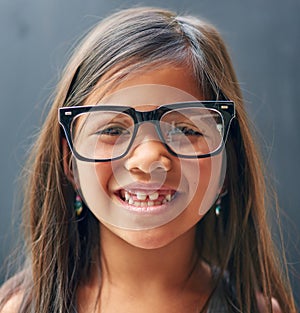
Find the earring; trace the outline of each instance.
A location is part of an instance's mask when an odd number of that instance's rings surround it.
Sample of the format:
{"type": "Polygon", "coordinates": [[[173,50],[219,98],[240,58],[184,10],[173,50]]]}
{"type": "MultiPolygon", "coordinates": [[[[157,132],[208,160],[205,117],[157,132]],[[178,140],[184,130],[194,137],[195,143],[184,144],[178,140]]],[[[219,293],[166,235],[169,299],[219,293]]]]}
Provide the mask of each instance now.
{"type": "Polygon", "coordinates": [[[82,213],[83,209],[83,205],[81,197],[77,194],[75,200],[74,204],[74,208],[76,216],[80,216],[82,213]]]}
{"type": "Polygon", "coordinates": [[[221,197],[219,197],[216,203],[215,211],[215,215],[218,217],[220,214],[222,208],[221,205],[221,197]]]}
{"type": "Polygon", "coordinates": [[[222,209],[222,203],[221,205],[222,199],[226,194],[227,196],[228,191],[226,187],[226,189],[224,188],[221,193],[220,193],[218,198],[216,202],[215,210],[215,214],[218,218],[220,214],[222,209]]]}

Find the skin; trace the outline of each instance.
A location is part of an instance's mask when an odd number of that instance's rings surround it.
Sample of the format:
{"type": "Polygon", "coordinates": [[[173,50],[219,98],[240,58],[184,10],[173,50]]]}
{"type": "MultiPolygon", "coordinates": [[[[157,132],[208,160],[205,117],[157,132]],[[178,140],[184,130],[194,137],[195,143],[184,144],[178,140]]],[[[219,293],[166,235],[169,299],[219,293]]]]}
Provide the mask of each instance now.
{"type": "MultiPolygon", "coordinates": [[[[208,210],[213,202],[199,213],[199,205],[202,201],[207,190],[211,177],[217,177],[212,188],[214,197],[220,192],[219,180],[222,163],[222,154],[210,158],[187,160],[189,159],[180,159],[170,154],[159,140],[149,133],[154,132],[151,126],[142,133],[144,137],[152,136],[150,140],[144,140],[138,144],[123,158],[117,161],[91,164],[87,162],[76,161],[79,179],[77,179],[76,189],[80,188],[86,191],[86,198],[91,198],[95,194],[103,193],[103,197],[97,197],[98,202],[103,203],[114,200],[115,191],[132,182],[149,183],[158,181],[174,190],[181,187],[183,192],[193,191],[189,197],[189,202],[183,213],[177,218],[163,226],[141,231],[132,231],[113,226],[100,216],[100,209],[96,208],[96,204],[90,208],[100,221],[108,229],[131,245],[144,249],[157,249],[169,244],[178,237],[191,230],[208,210]],[[178,187],[181,179],[185,185],[189,186],[185,191],[183,186],[178,187]],[[201,173],[200,179],[194,177],[197,170],[201,173]],[[119,176],[127,176],[120,181],[119,176]],[[212,160],[218,165],[213,167],[212,160]]],[[[169,86],[183,91],[192,96],[192,98],[200,100],[204,98],[195,81],[187,72],[185,68],[163,67],[162,69],[153,71],[127,79],[115,88],[111,93],[133,86],[148,84],[153,84],[169,86]]],[[[168,103],[168,99],[154,104],[133,104],[134,108],[143,111],[151,110],[163,104],[168,103]]],[[[102,91],[96,89],[85,102],[86,105],[93,105],[98,102],[98,95],[102,91]]]]}
{"type": "MultiPolygon", "coordinates": [[[[199,204],[207,187],[211,172],[211,158],[188,160],[185,168],[193,168],[196,161],[201,171],[201,181],[196,188],[196,192],[184,212],[167,224],[152,229],[137,231],[122,229],[111,225],[102,220],[100,229],[101,247],[102,286],[98,310],[106,312],[118,312],[122,311],[131,312],[190,312],[194,310],[200,311],[208,297],[212,288],[209,267],[199,260],[195,248],[195,238],[196,224],[205,214],[199,215],[199,204]]],[[[118,184],[113,175],[118,166],[124,167],[130,179],[137,182],[149,182],[155,171],[165,171],[165,184],[176,188],[181,174],[180,165],[181,160],[171,155],[159,141],[149,140],[137,145],[125,158],[112,168],[112,162],[97,163],[94,168],[98,175],[98,181],[109,197],[113,197],[113,193],[118,184]]],[[[117,87],[118,90],[142,84],[154,84],[170,86],[181,90],[200,100],[204,98],[188,69],[183,67],[163,67],[160,69],[130,78],[117,87]]],[[[78,294],[78,301],[81,312],[86,312],[93,307],[87,303],[94,303],[98,297],[99,279],[95,269],[95,274],[89,284],[80,287],[78,294]]],[[[96,90],[86,101],[85,105],[92,105],[97,101],[101,90],[96,90]]],[[[65,172],[77,189],[73,174],[68,168],[66,160],[65,172]]],[[[140,105],[135,107],[140,110],[149,110],[149,106],[140,105]]],[[[68,152],[67,144],[64,140],[63,145],[64,153],[68,152]]],[[[222,155],[215,156],[221,166],[222,160],[222,155]]],[[[158,106],[163,103],[151,105],[158,106]]]]}
{"type": "MultiPolygon", "coordinates": [[[[207,264],[198,259],[195,249],[195,232],[197,223],[205,213],[198,215],[198,205],[208,180],[204,178],[210,176],[211,164],[211,158],[192,160],[198,162],[202,177],[197,187],[197,191],[184,212],[168,223],[159,227],[147,230],[133,231],[122,229],[109,224],[100,219],[101,263],[101,281],[99,275],[99,264],[94,264],[92,275],[85,283],[79,285],[77,299],[79,312],[124,312],[163,313],[200,312],[211,292],[213,287],[210,270],[207,264]],[[101,289],[99,294],[99,285],[101,289]]],[[[178,159],[170,155],[158,141],[149,141],[137,146],[118,166],[122,164],[129,176],[136,181],[150,181],[154,170],[164,171],[168,184],[174,184],[181,174],[178,159]]],[[[160,84],[178,88],[192,95],[198,99],[204,99],[193,79],[184,68],[161,67],[161,69],[131,78],[117,87],[120,89],[141,84],[160,84]]],[[[108,163],[100,163],[95,167],[102,190],[107,192],[107,196],[113,196],[111,190],[116,189],[117,182],[114,178],[112,164],[108,163]]],[[[74,175],[68,165],[69,150],[66,140],[62,139],[65,174],[76,189],[78,188],[74,175]]],[[[17,312],[23,296],[22,292],[14,294],[0,312],[17,312]]],[[[265,301],[261,294],[257,294],[257,300],[260,312],[267,312],[265,301]]],[[[93,104],[98,97],[96,91],[86,100],[86,105],[93,104]]],[[[280,313],[281,311],[276,300],[272,299],[273,313],[280,313]]],[[[221,163],[222,155],[215,157],[221,163]]]]}
{"type": "MultiPolygon", "coordinates": [[[[201,171],[201,179],[196,187],[196,192],[183,213],[169,223],[153,229],[135,231],[123,229],[111,225],[100,219],[102,276],[101,300],[98,309],[102,312],[128,311],[133,312],[188,312],[201,309],[209,295],[212,287],[209,267],[199,260],[195,248],[195,237],[196,225],[206,212],[199,216],[199,204],[205,192],[212,173],[211,158],[197,159],[182,161],[168,152],[161,142],[155,140],[143,142],[137,146],[113,168],[111,161],[93,165],[98,177],[98,181],[109,197],[113,197],[113,193],[118,187],[118,183],[114,177],[114,171],[120,166],[124,168],[131,180],[139,182],[149,182],[155,171],[164,171],[167,185],[176,188],[181,175],[180,162],[184,162],[187,170],[190,164],[191,173],[186,173],[187,177],[192,177],[192,171],[196,162],[201,171]]],[[[117,90],[143,84],[154,84],[170,86],[181,90],[200,100],[204,98],[195,81],[188,73],[185,68],[164,66],[160,69],[130,78],[118,85],[117,90]]],[[[93,303],[86,298],[97,300],[99,281],[95,269],[95,274],[89,284],[81,287],[79,291],[78,301],[82,312],[88,311],[87,303],[93,303]]],[[[86,101],[85,105],[92,105],[97,101],[101,90],[96,90],[86,101]]],[[[66,174],[77,189],[73,174],[65,163],[66,174]]],[[[134,107],[140,110],[149,110],[149,106],[138,105],[134,107]]],[[[222,161],[222,154],[214,157],[221,167],[222,161]]],[[[80,164],[78,168],[79,173],[84,170],[84,165],[80,164]]],[[[69,150],[64,140],[63,145],[65,153],[69,150]]],[[[157,107],[163,103],[154,103],[150,109],[157,107]]],[[[220,175],[219,169],[216,175],[220,175]]]]}
{"type": "MultiPolygon", "coordinates": [[[[114,226],[97,216],[98,212],[94,209],[94,214],[98,217],[101,224],[100,231],[101,253],[101,282],[97,265],[94,266],[93,274],[89,282],[79,286],[78,293],[78,300],[79,312],[90,312],[94,310],[98,312],[169,312],[200,312],[212,291],[213,285],[209,266],[200,260],[195,250],[195,237],[196,225],[209,209],[199,215],[199,206],[208,184],[211,175],[220,175],[220,172],[212,173],[211,158],[188,160],[185,169],[189,168],[188,163],[197,163],[201,171],[201,178],[198,182],[194,195],[184,211],[176,218],[160,227],[144,230],[132,230],[124,229],[114,226]],[[99,287],[101,283],[101,293],[99,295],[99,287]]],[[[157,140],[150,140],[137,145],[124,159],[114,162],[113,167],[111,162],[98,163],[93,165],[102,192],[113,201],[114,192],[118,187],[118,182],[113,175],[120,166],[125,171],[131,180],[139,182],[149,182],[156,171],[165,173],[166,184],[175,188],[179,180],[178,176],[182,175],[180,160],[174,156],[170,155],[163,145],[157,140]]],[[[152,84],[165,85],[177,88],[200,100],[204,98],[193,79],[185,68],[165,66],[158,70],[146,72],[133,77],[118,85],[117,90],[142,84],[152,84]]],[[[64,168],[67,176],[77,190],[78,183],[69,167],[66,156],[64,168]]],[[[86,101],[85,105],[93,105],[98,101],[101,90],[96,90],[86,101]]],[[[69,150],[66,141],[63,139],[63,153],[67,156],[69,150]]],[[[134,108],[147,111],[154,108],[147,106],[139,105],[134,108]]],[[[221,166],[222,162],[222,153],[214,157],[221,166]]],[[[265,307],[258,296],[258,301],[262,313],[265,307]]],[[[79,175],[86,168],[81,164],[78,168],[79,175]]],[[[276,302],[273,306],[276,312],[281,312],[277,309],[276,302]]],[[[191,173],[184,173],[191,178],[191,173]]],[[[161,105],[157,103],[153,107],[161,105]]]]}

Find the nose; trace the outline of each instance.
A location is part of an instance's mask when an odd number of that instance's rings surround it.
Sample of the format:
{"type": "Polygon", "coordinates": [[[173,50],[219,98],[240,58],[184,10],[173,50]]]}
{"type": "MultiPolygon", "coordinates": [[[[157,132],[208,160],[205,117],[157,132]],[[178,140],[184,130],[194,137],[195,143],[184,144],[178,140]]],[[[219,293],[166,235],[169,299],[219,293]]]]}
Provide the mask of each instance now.
{"type": "Polygon", "coordinates": [[[133,173],[141,173],[150,174],[156,172],[167,172],[171,170],[172,166],[172,162],[169,153],[166,149],[162,142],[156,139],[146,139],[134,147],[130,154],[125,162],[125,168],[129,171],[133,173]]]}

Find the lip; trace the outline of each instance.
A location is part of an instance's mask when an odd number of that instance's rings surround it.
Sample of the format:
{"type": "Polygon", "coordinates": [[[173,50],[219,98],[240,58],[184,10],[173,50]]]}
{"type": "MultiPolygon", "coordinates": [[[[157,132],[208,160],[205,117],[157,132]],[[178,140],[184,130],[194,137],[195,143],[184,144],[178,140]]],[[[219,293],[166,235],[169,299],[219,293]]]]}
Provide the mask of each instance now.
{"type": "Polygon", "coordinates": [[[151,182],[153,183],[135,183],[137,182],[122,186],[119,187],[119,190],[123,189],[129,191],[142,191],[152,193],[150,192],[161,190],[176,190],[178,189],[173,187],[165,184],[157,183],[151,182]]]}

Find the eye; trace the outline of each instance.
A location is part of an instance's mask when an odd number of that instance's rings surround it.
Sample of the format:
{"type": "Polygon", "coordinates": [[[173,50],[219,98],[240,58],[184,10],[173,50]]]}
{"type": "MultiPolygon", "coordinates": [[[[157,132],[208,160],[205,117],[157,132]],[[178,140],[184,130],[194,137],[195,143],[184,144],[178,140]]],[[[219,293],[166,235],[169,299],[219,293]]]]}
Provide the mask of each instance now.
{"type": "Polygon", "coordinates": [[[97,141],[97,145],[101,145],[99,147],[103,145],[122,145],[126,143],[130,140],[131,136],[131,132],[125,127],[121,125],[108,125],[94,132],[93,136],[96,141],[97,141]]]}
{"type": "Polygon", "coordinates": [[[181,135],[188,136],[194,136],[199,137],[204,135],[204,132],[202,131],[198,128],[189,126],[190,125],[176,125],[176,126],[173,124],[171,129],[167,132],[167,136],[181,135]]]}
{"type": "Polygon", "coordinates": [[[100,135],[115,136],[128,135],[131,133],[128,130],[122,127],[118,126],[110,126],[101,130],[99,130],[94,134],[100,135]]]}
{"type": "Polygon", "coordinates": [[[203,136],[203,133],[200,132],[200,130],[196,130],[188,127],[186,126],[177,126],[173,131],[173,128],[171,132],[175,134],[183,134],[187,136],[203,136]]]}

